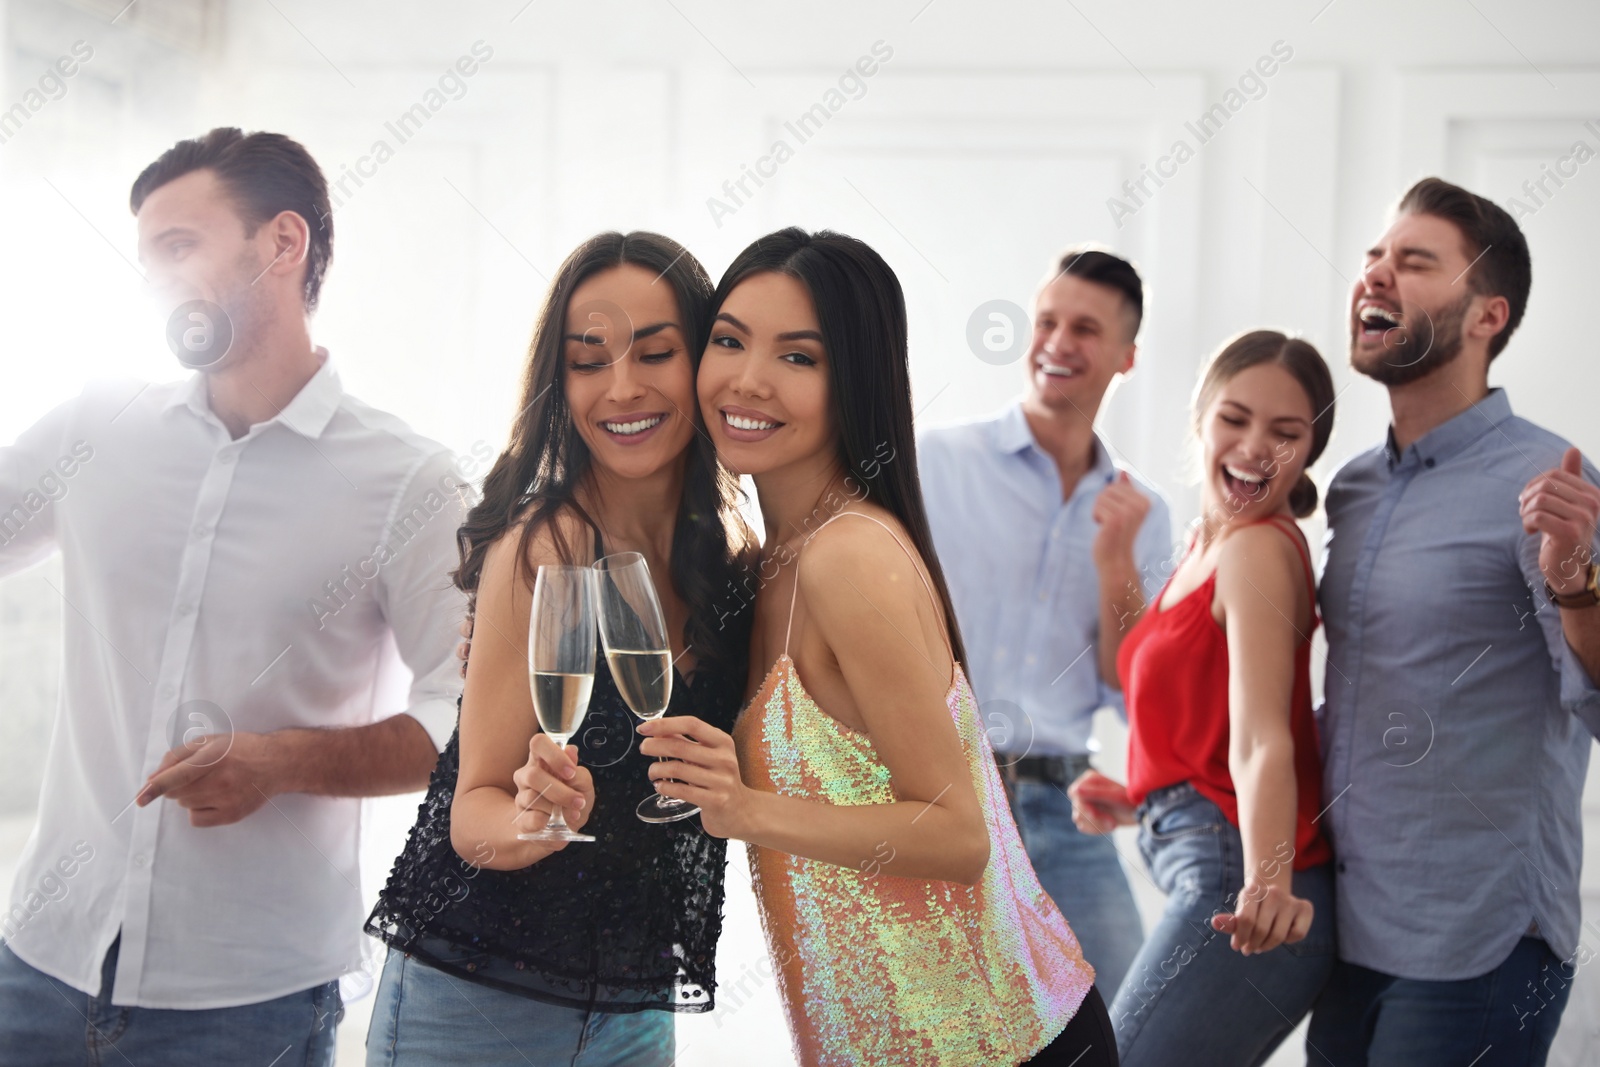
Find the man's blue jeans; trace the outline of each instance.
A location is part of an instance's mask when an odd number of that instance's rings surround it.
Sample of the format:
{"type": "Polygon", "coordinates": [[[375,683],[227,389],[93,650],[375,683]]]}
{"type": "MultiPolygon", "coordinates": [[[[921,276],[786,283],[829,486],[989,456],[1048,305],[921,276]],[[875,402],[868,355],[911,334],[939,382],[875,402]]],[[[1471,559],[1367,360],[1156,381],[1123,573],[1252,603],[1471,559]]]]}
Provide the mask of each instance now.
{"type": "Polygon", "coordinates": [[[1013,812],[1025,847],[1042,886],[1067,919],[1079,941],[1086,960],[1095,968],[1097,984],[1107,1002],[1111,1002],[1144,938],[1140,916],[1114,846],[1108,837],[1083,834],[1073,825],[1070,802],[1063,788],[1044,782],[1023,779],[1012,784],[1013,812]]]}
{"type": "Polygon", "coordinates": [[[333,1067],[336,1027],[344,1012],[336,981],[261,1003],[228,1008],[187,1010],[119,1007],[111,1003],[118,945],[115,941],[103,961],[101,995],[92,997],[29,966],[4,945],[0,945],[0,1067],[127,1067],[217,1067],[222,1064],[297,1065],[333,1067]]]}
{"type": "Polygon", "coordinates": [[[1311,1062],[1339,1067],[1438,1067],[1471,1064],[1475,1067],[1544,1067],[1569,996],[1576,964],[1557,957],[1542,938],[1524,936],[1503,964],[1480,977],[1454,981],[1407,980],[1341,961],[1313,1013],[1307,1041],[1311,1062]]]}

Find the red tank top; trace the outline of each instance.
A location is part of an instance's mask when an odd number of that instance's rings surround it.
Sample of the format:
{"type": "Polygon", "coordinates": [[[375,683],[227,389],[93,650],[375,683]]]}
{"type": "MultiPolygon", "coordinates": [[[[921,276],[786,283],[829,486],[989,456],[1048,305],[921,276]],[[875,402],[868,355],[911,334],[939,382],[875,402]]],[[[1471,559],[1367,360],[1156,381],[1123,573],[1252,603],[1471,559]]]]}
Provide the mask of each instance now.
{"type": "MultiPolygon", "coordinates": [[[[1118,671],[1124,687],[1129,724],[1128,794],[1137,805],[1155,790],[1185,782],[1216,804],[1234,826],[1238,826],[1238,803],[1229,768],[1229,659],[1226,635],[1212,614],[1216,577],[1215,570],[1202,584],[1178,602],[1161,609],[1166,586],[1126,635],[1118,652],[1118,671]]],[[[1307,634],[1296,649],[1290,713],[1297,791],[1297,812],[1293,867],[1297,871],[1331,860],[1331,849],[1314,821],[1321,809],[1321,769],[1316,727],[1312,714],[1310,676],[1311,634],[1307,634]]],[[[1301,558],[1312,595],[1312,634],[1320,621],[1316,611],[1314,572],[1297,525],[1284,515],[1257,520],[1270,523],[1289,536],[1301,558]]]]}

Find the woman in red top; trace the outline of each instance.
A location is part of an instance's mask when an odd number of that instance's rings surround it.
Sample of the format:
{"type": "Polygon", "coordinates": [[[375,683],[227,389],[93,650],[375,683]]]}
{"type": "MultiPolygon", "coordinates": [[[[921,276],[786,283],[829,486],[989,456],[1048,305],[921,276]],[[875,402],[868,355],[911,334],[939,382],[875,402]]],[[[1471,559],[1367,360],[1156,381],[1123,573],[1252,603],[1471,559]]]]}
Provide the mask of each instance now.
{"type": "Polygon", "coordinates": [[[1140,847],[1154,881],[1169,895],[1166,910],[1132,965],[1111,1010],[1124,1067],[1180,1063],[1243,1067],[1263,1062],[1310,1008],[1334,964],[1331,853],[1319,829],[1320,765],[1310,690],[1311,636],[1317,624],[1315,580],[1308,548],[1294,519],[1314,512],[1318,493],[1305,470],[1324,451],[1333,421],[1334,391],[1327,366],[1311,344],[1263,329],[1235,337],[1214,356],[1196,392],[1193,416],[1203,455],[1202,514],[1180,563],[1154,602],[1115,640],[1130,729],[1128,786],[1089,771],[1070,788],[1077,827],[1091,834],[1138,823],[1140,847]]]}

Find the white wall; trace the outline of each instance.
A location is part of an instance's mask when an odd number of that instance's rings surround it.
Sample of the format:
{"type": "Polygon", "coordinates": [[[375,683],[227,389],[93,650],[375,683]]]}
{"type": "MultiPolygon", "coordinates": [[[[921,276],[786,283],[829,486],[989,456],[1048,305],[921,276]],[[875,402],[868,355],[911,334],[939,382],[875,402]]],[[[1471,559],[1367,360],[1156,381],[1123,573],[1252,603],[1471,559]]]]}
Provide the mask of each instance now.
{"type": "MultiPolygon", "coordinates": [[[[517,371],[545,280],[570,246],[596,229],[649,227],[684,240],[716,275],[748,240],[783,224],[838,228],[870,240],[899,271],[910,301],[916,398],[929,424],[987,412],[1018,390],[1020,369],[982,363],[965,344],[966,319],[980,303],[1001,297],[1023,305],[1051,253],[1072,240],[1099,239],[1139,261],[1151,290],[1139,368],[1112,401],[1103,429],[1116,454],[1166,490],[1184,519],[1196,496],[1185,480],[1186,403],[1199,362],[1232,332],[1268,324],[1301,331],[1329,357],[1341,388],[1337,431],[1319,474],[1380,438],[1388,416],[1382,391],[1345,368],[1342,324],[1348,286],[1391,201],[1415,178],[1435,172],[1503,201],[1581,138],[1600,151],[1600,60],[1600,8],[1584,3],[1328,0],[1215,4],[953,0],[755,5],[724,0],[576,4],[515,0],[473,4],[141,1],[116,18],[124,0],[12,1],[6,5],[3,110],[75,39],[91,43],[95,58],[0,149],[0,224],[8,239],[0,265],[1,441],[93,375],[173,376],[152,322],[139,318],[127,184],[170,142],[220,123],[281,130],[304,140],[336,181],[382,138],[395,150],[337,210],[337,255],[316,328],[352,390],[460,449],[502,440],[517,371]],[[480,40],[494,56],[403,145],[386,128],[480,40]],[[1206,144],[1186,130],[1279,41],[1293,54],[1206,144]],[[786,129],[880,41],[893,55],[804,144],[786,129]],[[1106,202],[1183,136],[1196,153],[1120,226],[1106,202]],[[716,219],[706,204],[780,140],[794,153],[732,213],[716,219]]],[[[1600,163],[1587,163],[1526,222],[1537,278],[1525,326],[1494,370],[1518,410],[1600,455],[1586,317],[1600,211],[1600,163]]],[[[50,655],[6,658],[0,693],[29,693],[14,721],[44,724],[50,655]]],[[[712,1063],[731,1035],[774,1023],[769,1003],[702,1026],[683,1062],[712,1063]]],[[[1585,974],[1562,1038],[1568,1063],[1600,1024],[1600,994],[1585,974]]],[[[59,610],[32,575],[0,584],[0,594],[31,612],[59,610]]],[[[1600,878],[1592,864],[1585,883],[1590,916],[1600,917],[1600,878]]],[[[1591,787],[1590,830],[1600,832],[1600,799],[1591,787]]]]}

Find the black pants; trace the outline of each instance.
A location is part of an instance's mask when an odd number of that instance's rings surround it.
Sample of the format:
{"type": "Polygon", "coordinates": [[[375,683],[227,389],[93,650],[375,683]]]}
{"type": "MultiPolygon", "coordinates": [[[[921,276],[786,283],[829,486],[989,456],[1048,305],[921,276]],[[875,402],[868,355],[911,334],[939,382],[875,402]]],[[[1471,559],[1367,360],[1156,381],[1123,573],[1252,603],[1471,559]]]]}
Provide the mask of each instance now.
{"type": "Polygon", "coordinates": [[[1113,1030],[1105,1004],[1097,988],[1092,986],[1076,1014],[1059,1036],[1025,1063],[1034,1067],[1117,1067],[1118,1057],[1113,1030]]]}

